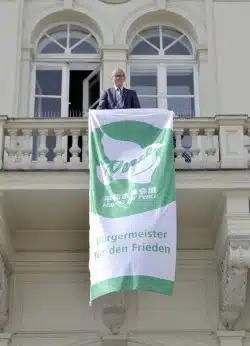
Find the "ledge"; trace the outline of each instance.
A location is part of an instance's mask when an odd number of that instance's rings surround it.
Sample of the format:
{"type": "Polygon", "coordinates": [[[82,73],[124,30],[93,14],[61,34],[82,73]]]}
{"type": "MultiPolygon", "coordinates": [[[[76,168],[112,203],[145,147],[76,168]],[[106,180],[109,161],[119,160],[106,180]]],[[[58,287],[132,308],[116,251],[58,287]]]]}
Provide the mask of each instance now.
{"type": "MultiPolygon", "coordinates": [[[[2,171],[0,173],[0,191],[8,191],[19,190],[23,191],[30,190],[87,190],[89,187],[89,173],[87,169],[82,171],[2,171]]],[[[212,171],[201,170],[197,171],[176,171],[176,189],[191,190],[195,189],[204,190],[229,191],[250,189],[250,170],[216,170],[212,171]]]]}

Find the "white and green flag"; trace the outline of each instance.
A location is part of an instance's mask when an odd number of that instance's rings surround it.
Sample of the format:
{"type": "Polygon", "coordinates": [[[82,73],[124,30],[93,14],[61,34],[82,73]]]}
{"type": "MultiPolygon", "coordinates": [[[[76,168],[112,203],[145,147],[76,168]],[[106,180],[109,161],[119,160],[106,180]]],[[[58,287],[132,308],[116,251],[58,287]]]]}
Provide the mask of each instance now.
{"type": "Polygon", "coordinates": [[[134,290],[146,290],[168,295],[172,295],[174,286],[176,259],[176,197],[173,140],[173,112],[160,109],[146,109],[124,110],[97,110],[89,111],[89,142],[90,176],[90,261],[91,301],[99,297],[112,292],[134,290]]]}

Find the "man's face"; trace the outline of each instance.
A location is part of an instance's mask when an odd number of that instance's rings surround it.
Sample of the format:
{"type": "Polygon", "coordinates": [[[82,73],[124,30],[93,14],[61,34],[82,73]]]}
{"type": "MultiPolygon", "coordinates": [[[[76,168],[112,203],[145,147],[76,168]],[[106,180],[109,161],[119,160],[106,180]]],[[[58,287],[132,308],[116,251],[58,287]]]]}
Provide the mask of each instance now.
{"type": "Polygon", "coordinates": [[[119,87],[119,88],[123,87],[123,86],[125,79],[125,74],[121,72],[117,73],[113,76],[113,78],[115,86],[119,87]]]}

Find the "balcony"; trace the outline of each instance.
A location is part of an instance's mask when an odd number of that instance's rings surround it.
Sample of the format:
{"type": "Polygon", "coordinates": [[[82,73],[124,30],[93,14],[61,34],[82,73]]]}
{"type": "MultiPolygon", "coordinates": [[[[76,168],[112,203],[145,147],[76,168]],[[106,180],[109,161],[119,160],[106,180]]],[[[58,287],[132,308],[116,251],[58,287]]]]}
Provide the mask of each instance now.
{"type": "MultiPolygon", "coordinates": [[[[88,135],[88,118],[52,118],[48,119],[26,118],[9,119],[5,117],[0,117],[0,159],[1,170],[0,177],[0,203],[4,205],[6,222],[10,227],[13,246],[16,251],[41,252],[89,252],[89,209],[88,135]]],[[[250,127],[250,119],[245,115],[220,116],[208,118],[175,119],[174,127],[175,139],[175,152],[178,231],[178,249],[183,250],[213,249],[214,247],[225,196],[241,193],[247,195],[250,188],[250,179],[249,160],[250,144],[248,136],[250,127]]],[[[243,205],[239,205],[240,213],[243,205]]]]}
{"type": "MultiPolygon", "coordinates": [[[[1,150],[1,157],[0,168],[5,171],[22,170],[34,171],[41,170],[62,170],[66,171],[83,170],[88,170],[88,117],[78,118],[10,118],[2,116],[0,120],[1,150]]],[[[234,169],[247,169],[249,165],[250,143],[248,137],[250,126],[250,119],[244,115],[221,115],[209,118],[196,118],[188,119],[176,118],[174,123],[175,143],[175,162],[176,170],[211,170],[234,169]]]]}

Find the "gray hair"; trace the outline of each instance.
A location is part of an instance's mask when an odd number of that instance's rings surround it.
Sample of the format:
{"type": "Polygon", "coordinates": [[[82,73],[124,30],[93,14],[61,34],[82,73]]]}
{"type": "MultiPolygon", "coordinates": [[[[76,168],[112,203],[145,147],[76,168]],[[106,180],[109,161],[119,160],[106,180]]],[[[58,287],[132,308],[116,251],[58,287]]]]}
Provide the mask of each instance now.
{"type": "Polygon", "coordinates": [[[113,77],[118,74],[124,74],[125,76],[125,72],[120,68],[115,68],[112,73],[112,77],[113,77]]]}

